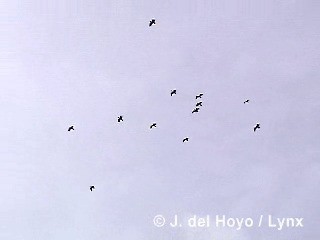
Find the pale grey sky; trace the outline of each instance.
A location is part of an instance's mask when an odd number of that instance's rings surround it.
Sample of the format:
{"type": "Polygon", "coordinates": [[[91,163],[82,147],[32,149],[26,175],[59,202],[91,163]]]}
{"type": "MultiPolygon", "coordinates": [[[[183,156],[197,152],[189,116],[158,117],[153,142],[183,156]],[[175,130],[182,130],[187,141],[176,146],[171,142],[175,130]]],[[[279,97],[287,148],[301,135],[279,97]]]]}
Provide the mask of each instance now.
{"type": "Polygon", "coordinates": [[[191,239],[216,240],[271,240],[319,240],[320,178],[320,111],[319,55],[320,35],[320,1],[262,1],[192,1],[186,0],[164,1],[105,1],[4,1],[0,6],[2,18],[1,30],[0,87],[1,124],[0,207],[0,239],[15,240],[71,240],[99,240],[103,239],[132,240],[187,240],[191,239]],[[207,215],[225,214],[231,217],[251,217],[255,219],[261,214],[272,214],[277,217],[304,217],[304,228],[279,231],[264,227],[239,230],[210,228],[194,230],[184,227],[180,229],[156,228],[151,221],[155,215],[162,214],[171,218],[176,213],[187,219],[194,214],[207,215]],[[204,92],[203,106],[198,114],[190,114],[196,103],[195,95],[204,92]],[[148,27],[150,18],[156,18],[156,26],[148,27]],[[253,128],[258,121],[262,128],[254,133],[253,128]],[[120,124],[116,120],[119,115],[124,115],[124,122],[120,124]],[[75,132],[66,132],[69,125],[75,125],[75,132]],[[149,127],[152,122],[157,122],[157,128],[150,131],[149,127]],[[170,90],[177,88],[177,95],[170,97],[170,90]],[[190,141],[182,144],[182,138],[189,136],[190,141]],[[89,191],[90,184],[97,186],[94,192],[89,191]],[[251,101],[246,106],[242,103],[248,97],[251,101]]]}

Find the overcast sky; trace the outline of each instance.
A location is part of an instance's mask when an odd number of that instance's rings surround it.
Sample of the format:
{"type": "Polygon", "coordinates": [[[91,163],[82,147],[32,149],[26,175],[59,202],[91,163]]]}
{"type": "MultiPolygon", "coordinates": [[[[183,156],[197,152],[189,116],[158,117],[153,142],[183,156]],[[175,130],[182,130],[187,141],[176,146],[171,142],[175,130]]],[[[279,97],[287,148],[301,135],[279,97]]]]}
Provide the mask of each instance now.
{"type": "Polygon", "coordinates": [[[1,16],[0,145],[1,160],[0,169],[0,239],[13,240],[100,240],[104,239],[125,240],[210,240],[314,240],[320,238],[320,137],[320,14],[320,2],[316,0],[228,1],[155,0],[141,1],[118,0],[18,1],[5,0],[0,4],[1,16]],[[192,229],[185,227],[174,230],[168,227],[158,228],[153,225],[153,217],[159,213],[171,219],[175,213],[186,219],[194,214],[213,217],[217,214],[233,217],[250,217],[256,220],[261,214],[279,217],[304,217],[304,228],[288,229],[281,231],[265,227],[236,230],[228,228],[192,229]],[[190,114],[196,103],[195,96],[200,92],[204,93],[200,113],[190,114]],[[156,18],[156,25],[148,27],[150,18],[156,18]],[[253,133],[253,128],[258,121],[262,128],[253,133]],[[170,89],[177,89],[177,95],[170,97],[170,89]],[[118,115],[123,115],[124,122],[117,123],[118,115]],[[67,132],[69,125],[75,125],[75,131],[67,132]],[[158,126],[150,131],[149,127],[155,121],[158,126]],[[96,185],[95,191],[89,192],[89,185],[96,185]],[[189,142],[181,143],[184,137],[189,137],[189,142]],[[250,104],[242,104],[245,99],[250,99],[250,104]]]}

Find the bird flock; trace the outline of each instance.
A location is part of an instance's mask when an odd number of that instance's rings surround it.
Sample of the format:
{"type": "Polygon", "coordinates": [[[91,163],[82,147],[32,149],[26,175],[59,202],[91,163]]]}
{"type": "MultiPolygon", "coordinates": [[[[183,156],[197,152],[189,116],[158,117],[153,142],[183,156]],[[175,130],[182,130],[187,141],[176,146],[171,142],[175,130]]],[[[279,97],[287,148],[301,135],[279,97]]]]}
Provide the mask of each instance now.
{"type": "MultiPolygon", "coordinates": [[[[191,113],[194,114],[194,113],[198,113],[200,109],[203,105],[201,104],[204,102],[200,101],[198,102],[197,102],[195,107],[192,111],[191,113]]],[[[156,23],[155,19],[151,19],[149,23],[149,27],[150,27],[156,24],[156,23]]],[[[199,94],[195,96],[195,100],[202,99],[202,98],[204,94],[202,93],[199,94]]],[[[172,89],[170,93],[171,97],[177,94],[177,90],[176,89],[172,89]]],[[[123,122],[124,120],[122,115],[119,115],[117,119],[118,123],[123,122]]],[[[258,123],[254,126],[253,130],[255,133],[257,129],[260,129],[260,123],[258,123]]],[[[157,127],[157,123],[155,122],[151,124],[149,128],[152,129],[157,127]]],[[[75,131],[75,129],[73,125],[72,124],[69,128],[68,126],[68,132],[73,131],[75,131]]],[[[96,189],[94,185],[90,185],[89,188],[91,192],[96,189]]],[[[183,143],[189,141],[189,137],[185,137],[182,141],[183,143]]],[[[248,104],[250,100],[248,99],[247,98],[244,102],[244,104],[248,104]]]]}

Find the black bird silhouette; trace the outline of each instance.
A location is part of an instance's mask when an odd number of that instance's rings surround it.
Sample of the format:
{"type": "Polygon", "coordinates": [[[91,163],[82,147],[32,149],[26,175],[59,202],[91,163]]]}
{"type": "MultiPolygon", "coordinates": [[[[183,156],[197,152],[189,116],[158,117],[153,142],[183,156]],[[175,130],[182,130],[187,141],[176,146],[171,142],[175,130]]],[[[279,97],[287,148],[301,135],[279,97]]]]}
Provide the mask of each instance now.
{"type": "Polygon", "coordinates": [[[149,23],[149,27],[150,27],[154,24],[156,24],[155,19],[151,19],[149,23]]]}
{"type": "Polygon", "coordinates": [[[189,141],[189,140],[188,136],[187,138],[185,138],[184,137],[183,142],[188,141],[189,141]]]}
{"type": "Polygon", "coordinates": [[[68,130],[68,131],[75,130],[73,125],[69,127],[68,130]]]}
{"type": "Polygon", "coordinates": [[[203,94],[201,93],[195,97],[197,98],[195,99],[202,98],[203,94]]]}
{"type": "Polygon", "coordinates": [[[118,118],[118,122],[123,121],[123,116],[119,116],[118,118]]]}
{"type": "Polygon", "coordinates": [[[95,189],[95,186],[90,186],[90,191],[94,191],[92,190],[95,189]]]}
{"type": "Polygon", "coordinates": [[[260,124],[258,122],[254,128],[254,132],[258,129],[260,129],[260,124]]]}
{"type": "Polygon", "coordinates": [[[196,106],[196,107],[201,106],[202,106],[202,101],[201,101],[197,103],[196,106]]]}
{"type": "Polygon", "coordinates": [[[249,103],[250,100],[248,98],[245,102],[244,100],[244,104],[249,103]]]}
{"type": "Polygon", "coordinates": [[[171,91],[171,96],[175,94],[176,94],[176,89],[172,90],[171,91]]]}
{"type": "Polygon", "coordinates": [[[192,113],[197,112],[198,112],[200,108],[196,107],[192,112],[192,113]]]}
{"type": "Polygon", "coordinates": [[[153,123],[150,127],[151,130],[153,127],[156,127],[156,123],[153,123]]]}

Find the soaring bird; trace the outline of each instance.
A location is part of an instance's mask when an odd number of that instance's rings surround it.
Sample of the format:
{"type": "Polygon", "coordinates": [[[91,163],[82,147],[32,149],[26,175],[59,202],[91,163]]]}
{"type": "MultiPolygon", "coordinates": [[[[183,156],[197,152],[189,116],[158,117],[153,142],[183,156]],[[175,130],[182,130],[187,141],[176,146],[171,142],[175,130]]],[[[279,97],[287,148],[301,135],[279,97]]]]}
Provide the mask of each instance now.
{"type": "Polygon", "coordinates": [[[69,127],[68,130],[68,131],[75,130],[73,125],[69,127]]]}
{"type": "Polygon", "coordinates": [[[200,93],[200,94],[196,96],[196,99],[201,98],[202,98],[203,94],[204,93],[200,93]]]}
{"type": "Polygon", "coordinates": [[[156,24],[155,19],[151,19],[149,23],[149,27],[150,27],[154,24],[156,24]]]}
{"type": "Polygon", "coordinates": [[[197,112],[198,112],[200,108],[196,107],[192,112],[192,113],[197,112]]]}
{"type": "Polygon", "coordinates": [[[258,129],[260,129],[260,123],[257,123],[255,127],[254,128],[254,132],[258,129]]]}
{"type": "Polygon", "coordinates": [[[175,94],[176,94],[176,89],[172,90],[171,91],[171,96],[175,94]]]}
{"type": "Polygon", "coordinates": [[[201,101],[197,103],[196,106],[196,107],[201,106],[202,106],[202,101],[201,101]]]}
{"type": "Polygon", "coordinates": [[[90,186],[90,191],[94,191],[92,190],[95,189],[95,186],[90,186]]]}
{"type": "Polygon", "coordinates": [[[187,138],[185,138],[184,137],[183,142],[188,141],[189,141],[189,140],[188,136],[187,138]]]}
{"type": "Polygon", "coordinates": [[[119,116],[118,118],[118,122],[123,121],[123,116],[119,116]]]}
{"type": "Polygon", "coordinates": [[[150,127],[151,130],[153,127],[156,127],[156,123],[153,123],[150,127]]]}
{"type": "Polygon", "coordinates": [[[244,100],[244,104],[249,103],[250,100],[248,98],[245,102],[244,100]]]}

